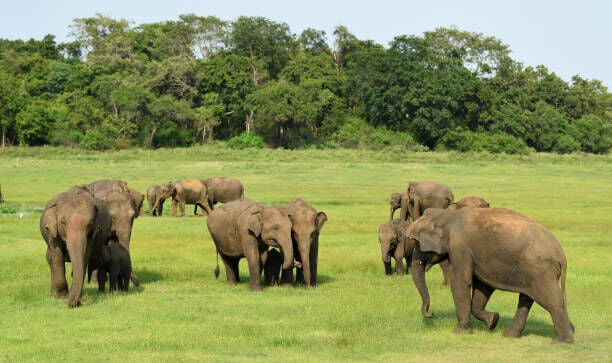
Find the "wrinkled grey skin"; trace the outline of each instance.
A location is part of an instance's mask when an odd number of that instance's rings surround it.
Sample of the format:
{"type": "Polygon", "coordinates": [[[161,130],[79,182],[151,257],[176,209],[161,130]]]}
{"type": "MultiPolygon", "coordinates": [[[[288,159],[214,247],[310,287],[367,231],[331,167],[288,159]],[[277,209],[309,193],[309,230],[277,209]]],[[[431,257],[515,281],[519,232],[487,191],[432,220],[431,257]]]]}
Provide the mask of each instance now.
{"type": "Polygon", "coordinates": [[[131,266],[131,261],[129,253],[120,243],[112,243],[103,246],[98,265],[90,264],[89,269],[90,276],[92,271],[97,269],[97,274],[98,288],[99,292],[104,292],[107,273],[109,278],[109,291],[112,293],[118,289],[127,292],[129,288],[129,283],[132,271],[131,266]]]}
{"type": "Polygon", "coordinates": [[[467,207],[478,208],[489,208],[490,206],[488,202],[484,199],[479,197],[465,197],[463,198],[457,202],[452,203],[448,208],[449,209],[459,209],[467,207]]]}
{"type": "Polygon", "coordinates": [[[458,321],[457,333],[470,332],[470,313],[485,323],[489,329],[495,329],[500,314],[484,311],[490,295],[497,289],[519,293],[518,307],[512,323],[504,329],[504,336],[520,337],[525,325],[527,316],[534,300],[551,314],[556,334],[556,341],[573,342],[574,328],[569,319],[565,295],[565,285],[567,262],[566,257],[559,243],[549,231],[540,224],[516,212],[501,208],[464,208],[455,210],[428,209],[420,219],[410,225],[407,235],[417,241],[413,263],[413,279],[422,297],[422,312],[424,316],[431,317],[427,287],[425,282],[423,266],[440,259],[447,258],[451,261],[451,288],[458,321]]]}
{"type": "MultiPolygon", "coordinates": [[[[176,217],[177,211],[177,206],[179,206],[181,211],[181,216],[185,216],[185,204],[194,204],[203,208],[208,215],[212,211],[208,204],[207,193],[206,187],[202,181],[198,179],[189,178],[174,182],[170,182],[162,184],[162,198],[165,199],[172,196],[172,216],[176,217]]],[[[197,212],[194,208],[194,215],[197,212]]]]}
{"type": "Polygon", "coordinates": [[[393,257],[396,262],[396,275],[403,275],[405,270],[409,273],[412,254],[415,246],[415,241],[407,237],[406,233],[410,222],[395,219],[379,226],[378,235],[381,248],[381,255],[385,270],[386,275],[392,275],[391,258],[393,257]],[[404,259],[406,262],[406,269],[404,269],[404,259]]]}
{"type": "Polygon", "coordinates": [[[100,255],[102,247],[108,240],[110,235],[112,218],[106,207],[92,196],[87,190],[80,187],[74,187],[65,192],[57,195],[46,204],[40,219],[40,228],[41,234],[47,245],[46,258],[50,268],[51,276],[51,295],[56,298],[62,298],[67,296],[67,307],[75,307],[82,304],[82,290],[87,263],[90,259],[100,255]],[[65,275],[65,262],[72,262],[72,283],[69,291],[65,275]]]}
{"type": "Polygon", "coordinates": [[[264,283],[265,286],[272,286],[279,283],[280,274],[281,268],[283,261],[283,255],[276,249],[272,248],[268,250],[266,261],[262,261],[263,265],[264,283]]]}
{"type": "Polygon", "coordinates": [[[221,257],[225,266],[227,280],[227,284],[235,284],[239,282],[239,259],[246,257],[249,268],[250,283],[249,288],[253,291],[261,291],[261,268],[262,254],[267,253],[269,246],[279,248],[283,255],[283,269],[289,269],[293,263],[293,247],[291,237],[291,222],[286,214],[280,208],[268,206],[246,199],[226,203],[220,207],[211,212],[207,219],[207,226],[215,244],[218,253],[221,257]]]}
{"type": "MultiPolygon", "coordinates": [[[[208,179],[202,180],[207,190],[207,195],[208,205],[211,210],[213,210],[216,203],[225,203],[236,200],[240,200],[244,198],[244,188],[242,184],[238,179],[227,177],[213,177],[208,179]]],[[[194,208],[194,214],[197,214],[197,203],[194,208]]]]}
{"type": "MultiPolygon", "coordinates": [[[[307,289],[317,285],[318,265],[319,234],[328,218],[324,212],[318,211],[302,199],[298,198],[296,200],[282,207],[283,211],[288,215],[291,221],[292,234],[295,260],[300,263],[303,267],[296,270],[296,282],[303,283],[307,289]]],[[[289,270],[283,269],[281,279],[283,284],[293,284],[293,270],[289,270]]]]}
{"type": "Polygon", "coordinates": [[[409,219],[408,212],[408,207],[409,201],[408,192],[407,191],[401,192],[392,193],[390,199],[390,221],[393,220],[393,217],[395,210],[400,209],[400,219],[406,221],[409,219]]]}
{"type": "Polygon", "coordinates": [[[427,182],[410,182],[407,191],[409,199],[409,203],[406,211],[403,205],[402,208],[402,216],[406,215],[410,217],[412,221],[417,220],[427,208],[447,208],[454,200],[453,194],[449,187],[441,183],[427,182]]]}
{"type": "Polygon", "coordinates": [[[151,215],[157,217],[161,217],[163,213],[163,206],[166,199],[161,196],[163,196],[162,191],[162,187],[159,185],[152,185],[148,187],[148,188],[146,193],[150,211],[151,215]]]}
{"type": "MultiPolygon", "coordinates": [[[[97,198],[101,200],[105,205],[113,218],[111,229],[111,239],[118,242],[122,245],[129,251],[132,231],[134,219],[139,215],[142,209],[143,195],[127,187],[127,183],[119,180],[102,180],[91,183],[86,186],[93,194],[97,198]]],[[[131,279],[135,286],[139,286],[139,280],[132,270],[131,279]]]]}

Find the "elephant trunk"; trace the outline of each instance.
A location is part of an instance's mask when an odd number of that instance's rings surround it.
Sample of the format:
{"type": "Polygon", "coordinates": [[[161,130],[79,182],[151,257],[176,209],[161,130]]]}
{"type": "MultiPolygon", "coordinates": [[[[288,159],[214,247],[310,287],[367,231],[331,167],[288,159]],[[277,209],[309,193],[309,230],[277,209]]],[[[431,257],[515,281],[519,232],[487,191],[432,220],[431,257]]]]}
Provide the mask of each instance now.
{"type": "Polygon", "coordinates": [[[424,317],[428,318],[432,318],[434,314],[429,311],[430,303],[430,298],[427,287],[425,277],[426,264],[422,254],[418,246],[417,246],[414,251],[411,264],[412,268],[412,277],[415,285],[421,296],[422,300],[421,312],[424,317]]]}
{"type": "Polygon", "coordinates": [[[391,257],[389,253],[390,247],[390,243],[386,242],[382,242],[384,243],[381,243],[381,255],[383,263],[385,267],[385,273],[386,275],[390,275],[392,274],[391,261],[391,257]]]}
{"type": "Polygon", "coordinates": [[[279,240],[279,244],[283,255],[283,261],[282,270],[286,270],[293,267],[294,255],[292,240],[289,237],[288,241],[284,241],[280,242],[279,240]]]}
{"type": "Polygon", "coordinates": [[[87,262],[87,225],[89,220],[83,216],[79,215],[72,215],[68,221],[66,231],[66,245],[72,266],[72,282],[67,301],[68,307],[75,307],[81,304],[81,298],[85,275],[85,269],[87,262]]]}

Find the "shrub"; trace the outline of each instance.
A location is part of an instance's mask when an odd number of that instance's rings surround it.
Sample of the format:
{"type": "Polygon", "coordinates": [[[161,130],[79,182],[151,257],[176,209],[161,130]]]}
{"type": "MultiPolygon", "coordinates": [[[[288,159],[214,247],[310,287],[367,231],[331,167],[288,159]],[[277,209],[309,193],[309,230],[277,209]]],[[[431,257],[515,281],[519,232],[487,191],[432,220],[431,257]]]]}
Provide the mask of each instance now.
{"type": "Polygon", "coordinates": [[[101,131],[97,129],[88,129],[85,133],[81,140],[81,144],[85,149],[102,151],[110,149],[114,147],[114,141],[109,136],[105,134],[101,131]]]}
{"type": "Polygon", "coordinates": [[[504,133],[493,133],[495,134],[479,133],[458,129],[446,133],[440,140],[439,148],[464,152],[472,151],[473,152],[482,152],[514,154],[518,154],[523,155],[528,154],[530,150],[523,140],[504,133]]]}
{"type": "Polygon", "coordinates": [[[228,142],[228,146],[235,149],[256,148],[264,148],[266,145],[262,138],[258,135],[252,132],[246,133],[248,132],[244,132],[239,135],[232,137],[228,142]]]}
{"type": "Polygon", "coordinates": [[[568,154],[580,150],[581,144],[577,141],[570,135],[560,135],[557,139],[554,146],[553,151],[563,154],[568,154]]]}

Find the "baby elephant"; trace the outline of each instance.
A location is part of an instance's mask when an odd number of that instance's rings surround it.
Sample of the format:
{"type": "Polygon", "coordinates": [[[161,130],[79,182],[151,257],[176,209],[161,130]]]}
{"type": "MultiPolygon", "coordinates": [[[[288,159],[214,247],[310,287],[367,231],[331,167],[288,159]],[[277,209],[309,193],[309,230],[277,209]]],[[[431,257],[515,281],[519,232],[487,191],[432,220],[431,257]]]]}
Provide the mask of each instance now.
{"type": "Polygon", "coordinates": [[[395,219],[391,221],[380,225],[378,234],[381,247],[381,255],[385,268],[385,272],[388,276],[392,274],[391,261],[392,256],[396,262],[396,272],[399,276],[404,274],[404,268],[403,261],[406,260],[406,271],[408,272],[410,268],[412,254],[415,246],[415,241],[407,236],[406,232],[410,222],[399,219],[395,219]]]}
{"type": "Polygon", "coordinates": [[[276,249],[273,248],[268,251],[266,260],[263,267],[264,281],[264,285],[268,286],[272,286],[279,283],[279,277],[282,264],[283,258],[282,254],[276,249]]]}
{"type": "Polygon", "coordinates": [[[131,261],[129,251],[119,243],[112,243],[103,247],[103,249],[100,264],[97,271],[98,288],[99,292],[104,292],[105,288],[105,284],[107,273],[109,276],[110,283],[109,290],[112,293],[118,289],[122,291],[128,291],[129,283],[132,270],[131,265],[131,261]]]}

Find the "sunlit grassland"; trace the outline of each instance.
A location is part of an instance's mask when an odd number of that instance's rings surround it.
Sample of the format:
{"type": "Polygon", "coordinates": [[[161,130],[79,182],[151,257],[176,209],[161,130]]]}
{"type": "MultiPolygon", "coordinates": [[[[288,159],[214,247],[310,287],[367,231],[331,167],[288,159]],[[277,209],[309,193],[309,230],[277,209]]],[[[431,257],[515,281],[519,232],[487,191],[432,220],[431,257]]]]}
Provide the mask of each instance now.
{"type": "MultiPolygon", "coordinates": [[[[140,361],[596,361],[611,360],[612,321],[610,260],[612,253],[612,157],[604,156],[535,154],[528,156],[464,155],[453,153],[403,153],[336,150],[256,150],[238,151],[216,146],[165,150],[125,150],[106,154],[54,148],[13,148],[0,151],[0,184],[7,205],[18,212],[0,215],[0,361],[106,361],[118,359],[140,361]],[[135,221],[132,239],[133,266],[143,283],[126,294],[98,295],[95,284],[85,286],[83,307],[68,310],[64,302],[49,298],[49,270],[44,257],[45,247],[38,228],[39,209],[53,196],[71,186],[105,178],[121,179],[144,193],[149,185],[189,177],[203,178],[223,175],[238,177],[244,184],[249,198],[269,204],[284,204],[300,196],[330,217],[321,234],[319,287],[308,292],[302,288],[265,288],[262,293],[249,293],[247,284],[225,285],[223,266],[218,281],[213,274],[216,261],[214,247],[202,216],[194,217],[190,205],[184,218],[170,218],[170,200],[166,204],[163,218],[153,218],[146,214],[135,221]],[[412,180],[436,180],[450,185],[457,199],[466,196],[482,196],[493,205],[514,209],[546,225],[560,241],[568,258],[567,294],[570,316],[576,327],[576,341],[573,345],[551,344],[554,332],[548,312],[534,304],[523,337],[515,340],[502,337],[500,329],[509,324],[516,308],[517,294],[497,291],[492,297],[487,309],[501,312],[500,325],[494,332],[487,332],[479,321],[473,321],[473,335],[453,335],[456,320],[450,292],[442,283],[441,272],[435,267],[428,275],[435,319],[423,319],[419,312],[420,300],[409,276],[384,276],[377,240],[377,226],[389,218],[389,193],[402,190],[412,180]]],[[[244,260],[241,264],[242,280],[249,279],[244,260]]]]}

